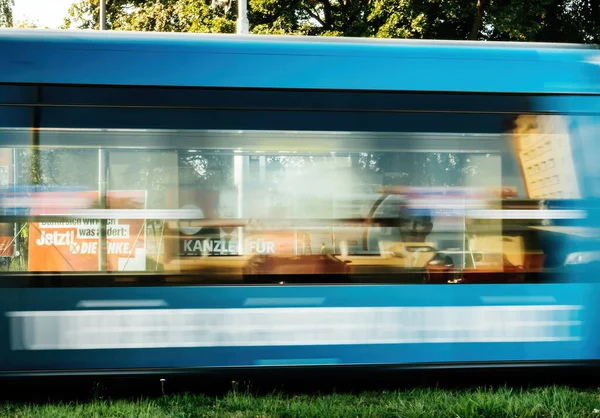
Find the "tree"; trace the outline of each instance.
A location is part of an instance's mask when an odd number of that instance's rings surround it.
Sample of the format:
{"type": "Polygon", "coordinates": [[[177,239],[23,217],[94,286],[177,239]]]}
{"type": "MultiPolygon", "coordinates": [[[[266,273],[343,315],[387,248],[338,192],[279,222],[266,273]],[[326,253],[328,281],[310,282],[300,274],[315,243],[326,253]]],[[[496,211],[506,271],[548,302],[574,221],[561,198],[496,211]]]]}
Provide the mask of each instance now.
{"type": "Polygon", "coordinates": [[[26,28],[33,29],[33,28],[50,29],[46,26],[42,26],[38,21],[32,21],[28,19],[18,21],[13,25],[17,28],[26,28]]]}
{"type": "Polygon", "coordinates": [[[487,38],[493,40],[589,43],[597,43],[600,39],[600,1],[596,0],[537,0],[533,2],[526,2],[514,0],[508,0],[504,2],[492,2],[489,8],[487,38]]]}
{"type": "Polygon", "coordinates": [[[13,14],[14,0],[0,0],[0,27],[13,27],[13,14]]]}
{"type": "Polygon", "coordinates": [[[370,24],[374,31],[374,35],[378,37],[433,39],[468,39],[471,35],[473,24],[477,11],[475,0],[457,0],[450,2],[445,2],[438,0],[378,0],[374,3],[369,20],[370,24]]]}
{"type": "MultiPolygon", "coordinates": [[[[476,9],[472,0],[459,0],[444,3],[440,1],[424,0],[250,0],[249,11],[252,32],[266,34],[294,34],[330,36],[428,38],[466,39],[471,32],[476,9]]],[[[224,6],[212,0],[107,0],[107,26],[112,29],[123,30],[231,33],[235,31],[236,9],[234,0],[224,6]]],[[[85,29],[97,28],[99,20],[99,0],[80,0],[69,9],[69,15],[65,20],[65,28],[75,27],[85,29]]]]}
{"type": "MultiPolygon", "coordinates": [[[[431,39],[589,42],[598,42],[600,27],[600,0],[505,0],[501,1],[479,0],[249,0],[249,16],[251,32],[265,34],[292,34],[334,36],[410,38],[431,39]]],[[[118,30],[231,33],[235,31],[236,0],[107,0],[107,28],[118,30]]],[[[71,7],[64,26],[88,29],[99,27],[99,0],[79,0],[71,7]]]]}
{"type": "Polygon", "coordinates": [[[369,17],[373,2],[368,0],[255,0],[250,2],[250,11],[249,15],[253,33],[289,33],[310,35],[365,37],[373,35],[369,23],[369,17]]]}
{"type": "MultiPolygon", "coordinates": [[[[211,7],[211,1],[183,0],[156,0],[152,1],[136,0],[106,0],[107,29],[120,30],[174,32],[204,32],[231,33],[235,31],[235,14],[233,8],[223,7],[211,7]]],[[[65,20],[63,28],[99,29],[99,0],[80,0],[72,5],[65,20]]]]}

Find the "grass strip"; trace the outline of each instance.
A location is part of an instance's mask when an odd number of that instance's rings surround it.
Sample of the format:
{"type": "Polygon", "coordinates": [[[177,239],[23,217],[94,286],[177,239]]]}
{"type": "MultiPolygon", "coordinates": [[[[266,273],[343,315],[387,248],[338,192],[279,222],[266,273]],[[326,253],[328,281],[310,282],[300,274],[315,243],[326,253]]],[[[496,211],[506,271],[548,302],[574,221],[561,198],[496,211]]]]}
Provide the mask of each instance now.
{"type": "Polygon", "coordinates": [[[84,403],[15,404],[8,403],[0,405],[0,416],[53,418],[68,417],[179,417],[232,417],[239,418],[296,417],[300,418],[345,417],[404,417],[408,418],[439,417],[467,418],[480,417],[600,417],[600,390],[579,390],[567,387],[554,387],[523,389],[499,388],[492,389],[460,390],[416,389],[407,391],[352,394],[298,395],[275,394],[259,397],[248,393],[233,392],[221,397],[211,397],[200,395],[169,395],[155,399],[121,400],[94,400],[84,403]]]}

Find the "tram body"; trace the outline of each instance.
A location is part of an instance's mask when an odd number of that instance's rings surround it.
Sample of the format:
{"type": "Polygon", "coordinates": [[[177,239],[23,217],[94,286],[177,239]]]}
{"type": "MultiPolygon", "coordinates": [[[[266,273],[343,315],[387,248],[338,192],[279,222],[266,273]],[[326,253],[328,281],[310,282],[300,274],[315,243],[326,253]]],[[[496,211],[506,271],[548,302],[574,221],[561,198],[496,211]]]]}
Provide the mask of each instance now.
{"type": "Polygon", "coordinates": [[[424,367],[575,364],[600,360],[598,197],[600,193],[600,158],[596,152],[600,130],[600,51],[569,45],[466,43],[229,36],[0,30],[0,197],[1,215],[0,374],[17,375],[198,370],[228,368],[321,367],[327,366],[424,367]]]}

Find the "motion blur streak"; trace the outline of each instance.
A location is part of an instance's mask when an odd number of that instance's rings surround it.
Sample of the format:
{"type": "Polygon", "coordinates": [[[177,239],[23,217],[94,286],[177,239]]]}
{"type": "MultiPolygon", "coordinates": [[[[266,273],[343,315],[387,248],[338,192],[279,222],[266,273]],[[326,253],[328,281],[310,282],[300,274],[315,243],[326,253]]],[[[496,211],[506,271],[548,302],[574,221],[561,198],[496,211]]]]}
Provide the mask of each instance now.
{"type": "Polygon", "coordinates": [[[314,306],[321,305],[325,302],[325,298],[249,298],[244,302],[244,306],[262,306],[269,305],[274,306],[289,305],[293,305],[314,306]]]}
{"type": "Polygon", "coordinates": [[[520,297],[486,296],[482,296],[481,301],[485,303],[529,303],[533,304],[538,303],[556,303],[556,299],[551,296],[524,296],[520,297]]]}
{"type": "Polygon", "coordinates": [[[577,341],[581,339],[580,306],[558,305],[534,306],[403,307],[362,308],[283,308],[143,310],[39,311],[9,312],[12,350],[67,350],[90,349],[252,346],[285,346],[371,344],[495,342],[524,342],[577,341]]]}
{"type": "Polygon", "coordinates": [[[163,300],[83,300],[78,303],[76,307],[83,308],[98,308],[105,307],[103,308],[128,307],[138,307],[136,308],[145,307],[165,307],[169,305],[163,300]]]}

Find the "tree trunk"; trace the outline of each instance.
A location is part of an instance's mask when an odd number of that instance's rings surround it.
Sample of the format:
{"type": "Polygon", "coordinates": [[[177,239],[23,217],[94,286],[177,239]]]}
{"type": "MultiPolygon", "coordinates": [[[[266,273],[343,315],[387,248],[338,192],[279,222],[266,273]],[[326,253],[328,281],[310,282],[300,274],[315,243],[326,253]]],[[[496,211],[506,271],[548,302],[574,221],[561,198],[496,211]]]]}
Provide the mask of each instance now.
{"type": "Polygon", "coordinates": [[[469,40],[477,40],[479,32],[481,28],[485,11],[485,7],[486,8],[491,0],[478,0],[477,2],[476,13],[469,38],[469,40]]]}

